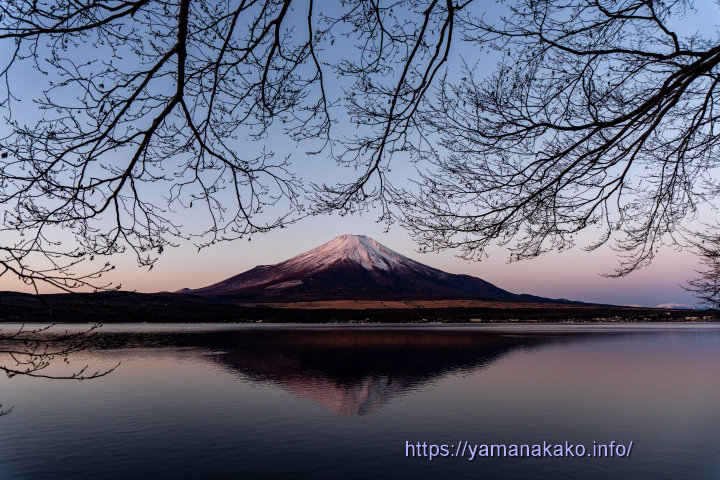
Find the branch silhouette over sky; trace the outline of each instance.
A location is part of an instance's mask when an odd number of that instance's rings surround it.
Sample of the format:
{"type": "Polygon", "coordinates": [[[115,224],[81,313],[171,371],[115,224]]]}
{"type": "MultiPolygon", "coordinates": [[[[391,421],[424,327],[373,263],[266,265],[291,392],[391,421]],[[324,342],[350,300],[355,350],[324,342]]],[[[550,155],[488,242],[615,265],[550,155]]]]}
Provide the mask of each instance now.
{"type": "Polygon", "coordinates": [[[0,5],[0,104],[7,124],[0,130],[0,205],[3,213],[0,261],[4,273],[35,288],[45,284],[62,290],[108,288],[115,259],[132,254],[139,265],[150,269],[166,250],[188,244],[201,248],[313,223],[315,215],[352,216],[368,211],[384,225],[402,224],[422,251],[454,251],[478,261],[498,245],[508,250],[512,260],[528,259],[580,244],[591,249],[611,245],[621,259],[614,274],[623,275],[650,264],[661,245],[689,246],[717,202],[717,110],[720,51],[714,2],[624,0],[618,3],[577,0],[483,2],[446,0],[342,1],[328,5],[310,0],[226,0],[86,0],[70,3],[51,0],[24,0],[0,5]]]}

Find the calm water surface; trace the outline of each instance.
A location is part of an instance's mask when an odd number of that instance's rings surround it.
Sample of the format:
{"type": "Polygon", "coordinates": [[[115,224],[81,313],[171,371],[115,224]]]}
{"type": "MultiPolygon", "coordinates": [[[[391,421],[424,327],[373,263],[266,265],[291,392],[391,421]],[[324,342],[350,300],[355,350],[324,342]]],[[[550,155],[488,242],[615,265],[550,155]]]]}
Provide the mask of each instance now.
{"type": "Polygon", "coordinates": [[[0,419],[0,479],[28,479],[337,478],[658,479],[720,479],[720,325],[627,325],[358,327],[137,325],[104,326],[89,350],[73,355],[70,369],[87,364],[94,370],[121,365],[107,377],[81,382],[13,377],[0,379],[0,403],[15,410],[0,419]],[[628,458],[448,458],[406,457],[406,442],[455,445],[465,441],[474,444],[582,443],[634,443],[628,458]]]}

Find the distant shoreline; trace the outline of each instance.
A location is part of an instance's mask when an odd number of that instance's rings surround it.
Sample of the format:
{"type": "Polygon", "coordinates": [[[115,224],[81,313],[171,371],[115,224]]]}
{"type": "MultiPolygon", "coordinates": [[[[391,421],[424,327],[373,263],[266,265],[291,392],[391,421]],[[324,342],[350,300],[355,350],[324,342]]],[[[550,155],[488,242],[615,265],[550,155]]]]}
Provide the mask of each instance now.
{"type": "Polygon", "coordinates": [[[720,322],[720,310],[683,310],[584,304],[580,303],[504,302],[463,299],[438,301],[406,300],[353,300],[306,302],[276,304],[252,303],[231,297],[203,297],[167,293],[149,294],[126,292],[79,294],[34,295],[12,292],[0,292],[0,323],[34,322],[85,323],[99,322],[106,323],[330,323],[563,323],[710,322],[720,322]]]}

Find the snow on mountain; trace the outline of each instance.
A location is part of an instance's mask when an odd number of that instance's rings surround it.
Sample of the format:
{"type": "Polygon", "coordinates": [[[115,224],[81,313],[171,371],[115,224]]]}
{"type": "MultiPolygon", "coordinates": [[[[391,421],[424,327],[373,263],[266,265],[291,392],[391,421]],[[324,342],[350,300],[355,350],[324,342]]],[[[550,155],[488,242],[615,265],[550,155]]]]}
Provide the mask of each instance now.
{"type": "Polygon", "coordinates": [[[212,285],[189,292],[198,295],[237,295],[251,300],[274,301],[322,300],[335,299],[452,299],[471,298],[496,299],[514,299],[518,297],[476,277],[450,274],[408,258],[364,235],[342,235],[316,248],[274,265],[262,265],[212,285]]]}
{"type": "Polygon", "coordinates": [[[355,263],[368,270],[378,269],[387,271],[405,269],[420,271],[429,274],[435,273],[441,276],[444,272],[432,268],[410,259],[388,248],[374,240],[364,235],[351,235],[347,234],[335,238],[327,243],[290,259],[276,266],[286,272],[303,271],[310,273],[324,268],[336,262],[345,261],[355,263]]]}

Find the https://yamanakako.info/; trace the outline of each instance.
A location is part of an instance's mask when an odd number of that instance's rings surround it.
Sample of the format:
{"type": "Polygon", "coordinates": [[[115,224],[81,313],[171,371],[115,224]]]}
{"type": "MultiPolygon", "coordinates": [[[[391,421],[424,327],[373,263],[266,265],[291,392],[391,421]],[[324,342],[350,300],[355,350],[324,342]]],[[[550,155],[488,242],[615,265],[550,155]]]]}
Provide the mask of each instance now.
{"type": "Polygon", "coordinates": [[[633,440],[626,444],[614,441],[603,443],[593,441],[592,445],[574,444],[569,442],[559,443],[551,443],[547,442],[528,444],[478,444],[465,441],[447,444],[405,441],[405,457],[420,457],[431,461],[436,458],[449,457],[455,457],[472,461],[478,458],[505,457],[600,457],[609,458],[613,457],[626,458],[632,454],[633,440]]]}

